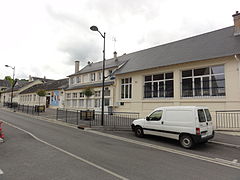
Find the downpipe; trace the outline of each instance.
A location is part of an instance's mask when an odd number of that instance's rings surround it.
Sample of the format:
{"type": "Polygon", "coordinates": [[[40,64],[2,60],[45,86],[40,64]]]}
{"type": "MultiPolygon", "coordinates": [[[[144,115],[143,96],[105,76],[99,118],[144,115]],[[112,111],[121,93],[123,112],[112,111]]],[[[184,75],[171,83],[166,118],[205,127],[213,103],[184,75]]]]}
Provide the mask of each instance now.
{"type": "Polygon", "coordinates": [[[238,63],[237,68],[238,73],[239,77],[239,83],[238,81],[239,85],[239,89],[240,87],[240,59],[239,55],[235,54],[234,57],[238,63]]]}

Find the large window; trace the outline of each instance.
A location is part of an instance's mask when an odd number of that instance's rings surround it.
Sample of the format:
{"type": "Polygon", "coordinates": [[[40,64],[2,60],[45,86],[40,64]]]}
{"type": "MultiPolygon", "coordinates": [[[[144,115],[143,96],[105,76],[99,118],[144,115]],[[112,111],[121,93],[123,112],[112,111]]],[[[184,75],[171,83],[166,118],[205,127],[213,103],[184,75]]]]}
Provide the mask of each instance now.
{"type": "Polygon", "coordinates": [[[94,107],[100,107],[100,99],[95,99],[94,102],[94,107]]]}
{"type": "Polygon", "coordinates": [[[84,105],[84,99],[79,99],[78,102],[79,107],[83,107],[84,105]]]}
{"type": "Polygon", "coordinates": [[[77,107],[77,100],[75,99],[73,100],[72,101],[72,107],[77,107]]]}
{"type": "Polygon", "coordinates": [[[95,73],[91,73],[90,75],[91,81],[95,81],[95,73]]]}
{"type": "Polygon", "coordinates": [[[125,79],[121,79],[121,98],[124,99],[132,98],[132,78],[123,78],[125,79]]]}
{"type": "Polygon", "coordinates": [[[83,98],[84,97],[84,93],[82,92],[80,92],[79,95],[80,98],[83,98]]]}
{"type": "Polygon", "coordinates": [[[86,107],[92,107],[92,99],[86,99],[86,107]]]}
{"type": "Polygon", "coordinates": [[[104,96],[110,96],[110,90],[107,86],[104,91],[104,96]]]}
{"type": "Polygon", "coordinates": [[[67,93],[67,97],[68,99],[71,98],[71,93],[67,93]]]}
{"type": "Polygon", "coordinates": [[[96,96],[94,97],[100,97],[101,91],[95,91],[94,95],[96,96]]]}
{"type": "Polygon", "coordinates": [[[77,98],[77,93],[73,93],[73,98],[77,98]]]}
{"type": "Polygon", "coordinates": [[[206,96],[225,96],[225,82],[224,67],[225,66],[221,65],[219,66],[215,66],[203,68],[195,69],[188,70],[182,71],[182,97],[206,96]]]}
{"type": "Polygon", "coordinates": [[[150,75],[144,77],[144,98],[162,98],[173,97],[174,95],[174,93],[173,72],[168,72],[170,73],[164,73],[160,74],[150,75]]]}
{"type": "Polygon", "coordinates": [[[80,83],[81,81],[81,77],[79,76],[77,77],[76,78],[76,83],[80,83]]]}

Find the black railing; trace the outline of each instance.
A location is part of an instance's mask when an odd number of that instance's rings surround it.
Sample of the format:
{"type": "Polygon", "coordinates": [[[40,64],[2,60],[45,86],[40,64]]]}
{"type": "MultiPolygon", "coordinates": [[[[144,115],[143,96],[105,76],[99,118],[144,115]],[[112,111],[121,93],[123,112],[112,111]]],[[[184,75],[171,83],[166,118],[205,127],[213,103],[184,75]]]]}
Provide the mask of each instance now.
{"type": "MultiPolygon", "coordinates": [[[[101,126],[101,111],[87,110],[76,110],[62,109],[58,108],[57,110],[56,119],[64,122],[79,125],[85,125],[91,127],[101,126]]],[[[103,126],[106,127],[118,129],[119,128],[125,128],[130,129],[131,127],[132,121],[139,118],[139,113],[123,112],[104,112],[104,121],[103,126]]]]}
{"type": "Polygon", "coordinates": [[[230,111],[216,111],[216,128],[219,129],[224,128],[222,129],[235,128],[240,128],[240,110],[230,110],[232,111],[228,110],[230,111]]]}
{"type": "Polygon", "coordinates": [[[38,106],[40,105],[29,106],[31,105],[23,105],[16,103],[5,102],[4,101],[3,106],[10,108],[11,108],[15,111],[17,111],[29,114],[36,115],[40,115],[41,112],[45,112],[45,106],[43,105],[38,106]]]}

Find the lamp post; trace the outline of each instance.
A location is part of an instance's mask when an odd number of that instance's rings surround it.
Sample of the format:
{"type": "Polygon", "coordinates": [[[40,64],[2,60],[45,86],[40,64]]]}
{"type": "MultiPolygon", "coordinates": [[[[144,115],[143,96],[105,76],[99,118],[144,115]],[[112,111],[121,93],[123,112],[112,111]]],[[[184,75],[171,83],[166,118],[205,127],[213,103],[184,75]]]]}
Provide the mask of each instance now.
{"type": "Polygon", "coordinates": [[[7,65],[5,65],[5,67],[9,67],[12,68],[13,72],[13,82],[11,92],[11,101],[10,99],[11,103],[10,107],[12,108],[13,92],[14,84],[15,79],[14,81],[15,71],[15,65],[14,67],[7,65]]]}
{"type": "Polygon", "coordinates": [[[102,70],[102,105],[101,120],[101,124],[103,127],[104,123],[104,94],[105,78],[105,41],[106,33],[104,32],[103,34],[99,31],[97,26],[92,26],[89,28],[93,31],[97,31],[101,36],[104,40],[103,47],[103,63],[102,67],[103,65],[102,70]]]}

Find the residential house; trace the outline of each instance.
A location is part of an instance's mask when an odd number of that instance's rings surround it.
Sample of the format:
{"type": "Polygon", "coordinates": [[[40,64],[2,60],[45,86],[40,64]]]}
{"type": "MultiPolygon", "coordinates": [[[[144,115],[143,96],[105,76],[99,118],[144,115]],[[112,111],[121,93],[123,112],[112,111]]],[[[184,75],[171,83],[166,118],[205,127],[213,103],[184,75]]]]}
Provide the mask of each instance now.
{"type": "Polygon", "coordinates": [[[1,99],[2,93],[2,92],[8,88],[12,87],[11,86],[10,82],[7,80],[0,80],[0,103],[5,101],[4,95],[2,100],[2,97],[1,99]]]}

